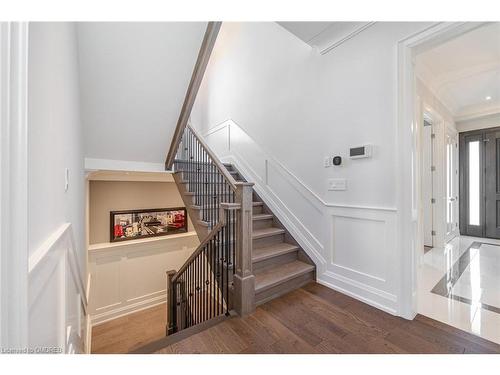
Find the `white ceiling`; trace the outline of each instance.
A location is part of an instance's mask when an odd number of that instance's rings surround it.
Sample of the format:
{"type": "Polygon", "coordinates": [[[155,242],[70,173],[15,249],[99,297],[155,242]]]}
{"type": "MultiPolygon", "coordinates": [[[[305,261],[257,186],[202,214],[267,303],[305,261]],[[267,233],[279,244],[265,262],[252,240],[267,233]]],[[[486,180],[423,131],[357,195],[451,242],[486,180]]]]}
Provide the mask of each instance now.
{"type": "Polygon", "coordinates": [[[368,22],[276,22],[281,26],[300,39],[313,47],[317,47],[322,54],[326,53],[344,41],[356,35],[374,23],[368,22]]]}
{"type": "Polygon", "coordinates": [[[418,55],[416,59],[416,70],[418,75],[452,113],[457,121],[473,118],[500,112],[500,23],[489,23],[418,55]],[[492,97],[488,101],[486,97],[492,97]]]}
{"type": "Polygon", "coordinates": [[[81,90],[81,107],[85,141],[85,156],[89,158],[156,163],[163,163],[174,131],[206,28],[207,23],[180,22],[148,23],[132,22],[128,23],[98,22],[78,24],[78,36],[81,90]]]}

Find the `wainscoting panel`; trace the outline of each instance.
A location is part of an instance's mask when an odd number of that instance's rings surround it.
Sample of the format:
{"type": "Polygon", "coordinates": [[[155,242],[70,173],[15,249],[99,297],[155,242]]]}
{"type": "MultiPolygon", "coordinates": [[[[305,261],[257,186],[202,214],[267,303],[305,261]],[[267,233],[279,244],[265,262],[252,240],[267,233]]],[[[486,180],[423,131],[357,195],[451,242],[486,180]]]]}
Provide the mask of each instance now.
{"type": "Polygon", "coordinates": [[[391,210],[380,210],[369,208],[329,207],[331,222],[330,231],[331,235],[328,271],[324,276],[320,275],[321,279],[351,295],[355,295],[366,302],[392,313],[396,313],[397,285],[394,275],[397,269],[398,256],[396,246],[396,213],[391,210]]]}
{"type": "Polygon", "coordinates": [[[250,181],[255,183],[255,189],[264,202],[268,205],[315,263],[317,267],[317,281],[325,285],[393,314],[399,314],[398,300],[399,287],[398,268],[401,254],[397,251],[396,244],[397,210],[391,207],[368,207],[327,203],[308,187],[281,162],[260,147],[258,143],[232,120],[227,120],[203,134],[206,142],[223,161],[231,163],[250,181]]]}
{"type": "Polygon", "coordinates": [[[29,346],[36,352],[55,349],[55,353],[81,353],[85,351],[86,325],[86,316],[85,312],[86,298],[84,286],[77,260],[71,225],[68,223],[63,225],[49,237],[45,243],[30,256],[29,263],[29,346]]]}
{"type": "Polygon", "coordinates": [[[91,245],[89,249],[89,271],[91,278],[91,284],[89,302],[89,309],[94,325],[165,302],[166,294],[166,271],[179,269],[192,252],[197,248],[199,242],[195,232],[186,233],[140,240],[135,240],[113,243],[91,245]]]}

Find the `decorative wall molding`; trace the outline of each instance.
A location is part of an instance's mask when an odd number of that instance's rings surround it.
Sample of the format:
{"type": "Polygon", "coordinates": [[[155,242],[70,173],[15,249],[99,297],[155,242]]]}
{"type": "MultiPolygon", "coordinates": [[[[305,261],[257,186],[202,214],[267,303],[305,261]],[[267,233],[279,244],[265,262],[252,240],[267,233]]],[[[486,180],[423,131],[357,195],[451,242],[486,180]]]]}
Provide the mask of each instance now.
{"type": "Polygon", "coordinates": [[[115,160],[109,159],[89,158],[85,158],[85,171],[96,171],[100,170],[115,171],[145,172],[165,172],[165,167],[163,163],[141,162],[137,161],[115,160]]]}
{"type": "Polygon", "coordinates": [[[87,294],[76,255],[76,250],[71,223],[64,223],[49,236],[38,249],[33,252],[29,259],[29,347],[55,347],[60,348],[66,353],[84,353],[88,336],[86,331],[87,321],[87,294]],[[46,327],[51,327],[47,331],[46,327]]]}
{"type": "Polygon", "coordinates": [[[416,112],[417,96],[415,90],[415,55],[432,47],[480,26],[482,23],[446,22],[435,24],[399,41],[397,48],[398,53],[397,62],[398,69],[397,82],[397,107],[398,111],[397,124],[397,157],[398,161],[397,174],[397,240],[396,247],[399,251],[395,265],[399,274],[397,290],[398,302],[398,314],[408,319],[413,319],[417,312],[417,303],[416,294],[417,286],[416,267],[418,263],[418,255],[423,245],[423,235],[419,224],[422,216],[420,209],[422,205],[419,186],[420,179],[418,175],[421,153],[418,149],[418,134],[413,130],[420,117],[416,112]]]}
{"type": "Polygon", "coordinates": [[[26,348],[28,344],[28,276],[27,272],[28,262],[28,240],[25,227],[19,223],[25,222],[28,215],[28,123],[27,119],[28,99],[28,22],[0,22],[0,216],[0,284],[2,292],[0,296],[0,345],[4,347],[19,348],[26,348]]]}
{"type": "MultiPolygon", "coordinates": [[[[331,207],[338,207],[366,209],[397,212],[397,207],[372,206],[360,205],[353,205],[330,202],[325,201],[318,195],[304,182],[273,156],[264,151],[263,152],[267,161],[276,165],[290,177],[295,182],[295,186],[301,190],[308,193],[315,202],[314,203],[320,208],[324,206],[331,207]]],[[[234,120],[229,119],[211,128],[202,135],[207,140],[209,136],[226,128],[228,129],[227,133],[229,140],[227,141],[228,149],[230,153],[238,155],[238,152],[230,147],[231,143],[230,139],[231,135],[230,126],[236,127],[246,134],[255,144],[257,144],[251,137],[242,127],[238,126],[234,120]]],[[[255,177],[262,181],[265,181],[265,177],[258,175],[258,173],[254,171],[255,177]]],[[[243,158],[239,154],[240,160],[243,158]]],[[[250,165],[247,169],[251,170],[250,165]]]]}
{"type": "Polygon", "coordinates": [[[331,51],[349,40],[353,38],[362,32],[375,24],[375,22],[365,22],[367,23],[363,23],[357,27],[349,33],[339,38],[337,38],[327,46],[325,47],[320,50],[320,54],[323,55],[331,51]]]}
{"type": "Polygon", "coordinates": [[[398,254],[396,244],[397,208],[361,206],[326,202],[304,183],[282,163],[265,151],[242,129],[233,120],[227,120],[206,132],[204,138],[217,155],[225,162],[233,163],[248,180],[255,183],[254,187],[257,193],[316,264],[317,268],[317,281],[393,314],[398,314],[398,287],[397,280],[394,276],[398,271],[394,266],[398,261],[398,254]]]}
{"type": "Polygon", "coordinates": [[[89,262],[89,273],[91,277],[91,283],[89,303],[89,310],[92,326],[166,302],[166,271],[179,268],[200,243],[195,232],[183,233],[160,237],[112,243],[93,244],[89,246],[88,252],[89,262]]]}

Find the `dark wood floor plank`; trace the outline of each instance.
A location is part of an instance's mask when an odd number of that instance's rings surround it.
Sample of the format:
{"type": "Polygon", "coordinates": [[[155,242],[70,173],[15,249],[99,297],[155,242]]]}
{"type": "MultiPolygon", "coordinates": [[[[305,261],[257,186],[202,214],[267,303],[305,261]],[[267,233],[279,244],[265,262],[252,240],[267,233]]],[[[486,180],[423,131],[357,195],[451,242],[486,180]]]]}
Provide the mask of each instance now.
{"type": "MultiPolygon", "coordinates": [[[[347,353],[351,354],[362,353],[500,353],[500,345],[426,317],[419,315],[412,321],[396,317],[335,291],[315,283],[311,283],[303,287],[258,307],[254,313],[245,317],[230,317],[223,321],[191,336],[182,339],[156,352],[163,354],[205,353],[216,354],[245,353],[347,353]]],[[[163,337],[165,327],[165,308],[161,306],[111,321],[93,328],[92,351],[100,353],[125,353],[146,343],[153,338],[163,337]]]]}

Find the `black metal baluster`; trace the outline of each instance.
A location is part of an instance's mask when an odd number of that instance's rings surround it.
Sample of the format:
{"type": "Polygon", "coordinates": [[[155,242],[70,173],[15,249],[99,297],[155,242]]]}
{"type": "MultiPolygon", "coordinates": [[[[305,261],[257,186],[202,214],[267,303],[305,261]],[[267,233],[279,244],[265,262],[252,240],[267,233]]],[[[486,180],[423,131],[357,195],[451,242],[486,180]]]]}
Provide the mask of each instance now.
{"type": "Polygon", "coordinates": [[[204,315],[205,313],[205,297],[204,299],[205,292],[204,288],[205,284],[204,282],[205,278],[205,259],[203,256],[200,260],[201,262],[202,276],[200,280],[201,282],[201,296],[200,294],[201,300],[201,321],[204,321],[205,319],[204,315]]]}

